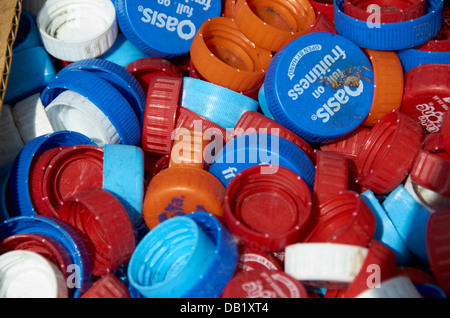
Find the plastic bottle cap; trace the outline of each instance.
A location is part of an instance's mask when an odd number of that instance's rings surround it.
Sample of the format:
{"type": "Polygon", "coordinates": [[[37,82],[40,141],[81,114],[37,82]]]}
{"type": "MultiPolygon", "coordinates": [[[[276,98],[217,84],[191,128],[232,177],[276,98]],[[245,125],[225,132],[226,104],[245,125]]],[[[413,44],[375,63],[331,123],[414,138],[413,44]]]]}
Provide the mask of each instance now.
{"type": "Polygon", "coordinates": [[[266,251],[275,251],[283,249],[287,245],[298,241],[305,229],[310,217],[312,204],[310,191],[305,182],[295,172],[280,166],[273,174],[264,174],[261,166],[257,165],[243,170],[228,184],[224,199],[224,221],[229,229],[244,245],[266,251]],[[272,212],[277,209],[276,215],[272,212]]]}
{"type": "Polygon", "coordinates": [[[403,185],[399,185],[397,188],[390,192],[383,202],[382,204],[386,212],[405,244],[412,253],[425,263],[428,263],[428,253],[426,243],[426,231],[428,220],[432,214],[428,211],[411,196],[406,190],[403,185]]]}
{"type": "Polygon", "coordinates": [[[172,146],[172,135],[175,127],[178,107],[182,89],[183,79],[177,77],[160,76],[151,78],[147,95],[147,100],[144,115],[144,120],[142,136],[142,147],[144,151],[153,152],[161,154],[169,154],[172,146]]]}
{"type": "Polygon", "coordinates": [[[405,84],[403,98],[400,111],[420,123],[425,133],[432,133],[439,132],[443,116],[446,111],[450,109],[450,64],[435,63],[418,66],[412,69],[405,74],[405,84]]]}
{"type": "Polygon", "coordinates": [[[97,281],[80,297],[82,298],[130,298],[130,293],[127,287],[117,276],[112,273],[108,273],[102,277],[97,281]]]}
{"type": "Polygon", "coordinates": [[[450,197],[445,196],[435,191],[431,190],[413,182],[412,183],[411,175],[409,175],[404,183],[404,187],[407,192],[420,204],[425,208],[428,212],[433,213],[436,211],[447,208],[450,203],[450,197]]]}
{"type": "Polygon", "coordinates": [[[45,258],[34,252],[18,250],[8,252],[0,256],[0,272],[2,277],[0,291],[0,297],[5,298],[67,298],[68,293],[64,278],[60,270],[45,258]]]}
{"type": "Polygon", "coordinates": [[[440,287],[435,285],[429,284],[416,284],[415,286],[422,298],[448,298],[447,296],[440,287]]]}
{"type": "Polygon", "coordinates": [[[375,285],[371,280],[371,276],[376,270],[379,275],[377,283],[382,283],[396,275],[396,258],[394,252],[388,247],[382,243],[374,239],[372,239],[368,246],[368,252],[360,271],[356,276],[345,292],[345,298],[353,298],[369,288],[376,288],[380,285],[375,285]],[[368,285],[370,281],[373,285],[368,285]]]}
{"type": "Polygon", "coordinates": [[[441,130],[443,142],[444,145],[448,155],[450,155],[450,111],[446,111],[446,112],[443,116],[442,122],[441,125],[441,130]]]}
{"type": "Polygon", "coordinates": [[[408,276],[415,285],[424,284],[436,284],[436,281],[432,274],[425,269],[421,269],[416,267],[412,265],[408,266],[398,266],[396,269],[396,276],[408,276]]]}
{"type": "Polygon", "coordinates": [[[377,50],[399,50],[408,49],[424,43],[433,38],[440,28],[442,16],[443,0],[429,0],[426,5],[426,10],[425,14],[418,18],[402,22],[383,23],[375,18],[360,20],[351,17],[344,13],[344,0],[334,0],[335,25],[339,34],[353,42],[359,47],[377,50]]]}
{"type": "Polygon", "coordinates": [[[2,107],[0,117],[0,166],[4,166],[13,162],[18,154],[23,148],[24,144],[19,131],[15,123],[11,106],[5,104],[2,107]]]}
{"type": "Polygon", "coordinates": [[[189,77],[183,78],[183,87],[180,105],[206,118],[225,129],[230,129],[234,127],[244,112],[248,111],[256,111],[258,108],[258,101],[239,93],[221,86],[202,80],[189,77]]]}
{"type": "Polygon", "coordinates": [[[339,154],[345,157],[353,163],[359,155],[359,153],[364,145],[368,136],[371,132],[371,128],[367,127],[359,127],[347,135],[340,138],[330,142],[320,143],[320,150],[339,154]]]}
{"type": "Polygon", "coordinates": [[[21,50],[33,47],[41,46],[41,41],[39,33],[36,24],[35,18],[28,12],[23,10],[20,14],[20,21],[17,32],[16,38],[13,45],[13,52],[15,53],[21,50]]]}
{"type": "Polygon", "coordinates": [[[278,270],[256,269],[258,270],[240,272],[233,276],[226,286],[220,298],[309,298],[308,294],[304,286],[297,280],[282,271],[278,270]]]}
{"type": "Polygon", "coordinates": [[[179,78],[183,77],[183,73],[176,65],[169,61],[165,59],[154,57],[145,57],[133,61],[126,66],[127,71],[131,73],[136,79],[140,84],[146,94],[148,93],[148,89],[151,79],[157,76],[167,76],[172,77],[179,78]]]}
{"type": "Polygon", "coordinates": [[[361,195],[362,198],[373,213],[376,219],[376,229],[373,238],[388,246],[395,254],[397,266],[404,266],[411,263],[412,255],[389,217],[386,211],[377,198],[371,190],[366,190],[361,195]]]}
{"type": "Polygon", "coordinates": [[[327,32],[331,33],[338,34],[335,28],[334,23],[334,12],[333,3],[328,3],[317,1],[310,1],[310,2],[314,9],[316,13],[316,20],[307,33],[320,32],[327,32]]]}
{"type": "Polygon", "coordinates": [[[219,16],[222,9],[220,1],[209,1],[183,3],[163,1],[148,3],[144,7],[141,2],[136,0],[125,0],[115,2],[118,22],[123,33],[137,48],[151,56],[167,58],[183,55],[189,52],[194,37],[205,20],[219,16]]]}
{"type": "Polygon", "coordinates": [[[396,276],[384,281],[380,284],[379,288],[368,289],[359,294],[354,297],[357,298],[422,298],[417,289],[411,281],[408,276],[396,276]]]}
{"type": "Polygon", "coordinates": [[[404,83],[403,70],[400,60],[395,51],[383,51],[368,49],[364,49],[364,51],[370,59],[374,72],[374,95],[371,109],[368,116],[362,124],[362,126],[374,126],[380,118],[388,112],[395,109],[400,110],[403,95],[404,83]]]}
{"type": "Polygon", "coordinates": [[[289,42],[306,33],[315,20],[315,12],[309,1],[295,0],[287,3],[282,1],[271,1],[237,0],[234,14],[234,18],[239,29],[247,38],[258,46],[271,51],[276,52],[289,42]]]}
{"type": "MultiPolygon", "coordinates": [[[[91,281],[91,275],[89,257],[85,246],[82,240],[72,227],[65,223],[55,218],[42,216],[18,216],[6,220],[0,224],[0,242],[13,235],[24,234],[30,234],[28,233],[43,235],[50,237],[62,244],[64,248],[68,251],[71,257],[71,262],[77,270],[77,283],[70,279],[71,284],[67,285],[71,297],[78,298],[80,294],[87,290],[91,281]]],[[[69,270],[68,274],[73,274],[73,270],[69,270]]]]}
{"type": "Polygon", "coordinates": [[[270,174],[275,172],[278,166],[284,167],[293,171],[305,181],[311,192],[313,188],[315,170],[313,164],[305,152],[288,140],[276,135],[261,133],[252,133],[239,136],[229,141],[217,154],[208,171],[218,178],[226,187],[232,179],[241,171],[251,166],[262,164],[270,165],[261,173],[270,174]]]}
{"type": "Polygon", "coordinates": [[[91,139],[79,133],[70,131],[59,131],[51,134],[47,134],[36,138],[26,144],[16,158],[11,169],[9,184],[12,201],[14,209],[18,215],[33,215],[36,213],[32,202],[30,196],[28,181],[30,172],[31,164],[33,160],[34,156],[48,149],[65,146],[84,145],[96,145],[91,139]]]}
{"type": "Polygon", "coordinates": [[[103,59],[89,59],[87,60],[77,61],[63,68],[58,74],[59,77],[64,72],[75,70],[81,70],[88,71],[100,77],[105,80],[113,86],[123,95],[130,105],[139,121],[142,123],[146,99],[146,92],[143,91],[138,81],[123,67],[103,59]]]}
{"type": "Polygon", "coordinates": [[[201,169],[206,168],[206,162],[204,158],[204,151],[208,144],[208,139],[206,138],[203,130],[182,127],[174,131],[174,139],[170,157],[169,168],[179,166],[188,166],[201,169]]]}
{"type": "Polygon", "coordinates": [[[342,155],[336,153],[320,150],[314,150],[316,160],[315,163],[315,178],[313,192],[313,200],[319,204],[331,197],[338,194],[343,191],[347,190],[348,186],[349,172],[349,166],[346,158],[342,155]]]}
{"type": "Polygon", "coordinates": [[[192,62],[199,74],[207,81],[238,92],[246,91],[253,88],[263,80],[267,68],[272,58],[272,52],[257,46],[243,35],[238,28],[234,20],[223,17],[218,17],[209,19],[203,23],[194,38],[191,47],[190,54],[192,62]]]}
{"type": "Polygon", "coordinates": [[[86,189],[93,187],[102,187],[103,169],[103,148],[90,145],[69,146],[62,150],[51,158],[44,173],[42,181],[42,197],[47,203],[49,209],[56,218],[59,214],[59,208],[61,201],[86,189]]]}
{"type": "Polygon", "coordinates": [[[102,188],[114,194],[116,197],[126,209],[135,230],[138,231],[143,224],[142,207],[144,192],[144,157],[143,150],[137,146],[127,145],[104,145],[103,152],[102,188]]]}
{"type": "Polygon", "coordinates": [[[15,122],[23,141],[25,144],[37,137],[54,132],[46,113],[40,97],[40,93],[37,93],[15,104],[12,110],[15,122]]]}
{"type": "Polygon", "coordinates": [[[113,44],[116,39],[118,31],[116,19],[116,13],[114,9],[114,4],[108,0],[83,1],[63,0],[47,0],[37,15],[36,22],[42,38],[45,49],[53,56],[58,59],[71,62],[86,59],[98,57],[108,50],[113,44]]]}
{"type": "Polygon", "coordinates": [[[45,172],[50,163],[51,160],[64,149],[68,147],[56,147],[44,151],[35,155],[32,160],[29,171],[28,180],[28,187],[30,198],[34,208],[35,212],[40,215],[56,216],[55,208],[50,204],[48,198],[44,197],[43,183],[45,172]]]}
{"type": "Polygon", "coordinates": [[[225,227],[211,214],[203,212],[195,212],[167,220],[154,227],[140,242],[133,253],[128,266],[128,277],[131,287],[140,293],[142,297],[152,298],[156,297],[171,298],[178,298],[219,297],[227,283],[231,278],[236,268],[238,255],[237,247],[231,235],[225,227]],[[160,251],[166,251],[166,257],[160,257],[160,251]]]}
{"type": "Polygon", "coordinates": [[[450,7],[444,6],[443,10],[443,14],[441,27],[436,35],[432,39],[425,43],[414,48],[421,51],[430,52],[450,52],[450,7]]]}
{"type": "Polygon", "coordinates": [[[6,104],[13,105],[30,96],[42,91],[45,87],[56,75],[56,69],[49,55],[43,47],[38,46],[22,50],[14,54],[14,56],[11,61],[11,66],[9,70],[8,82],[3,101],[6,104]]]}
{"type": "MultiPolygon", "coordinates": [[[[63,72],[48,84],[41,94],[42,103],[46,107],[65,90],[73,91],[88,99],[104,114],[103,118],[106,116],[112,124],[120,138],[118,143],[134,145],[140,144],[141,138],[141,128],[139,120],[126,98],[112,85],[97,75],[87,71],[79,70],[72,70],[69,72],[63,72]]],[[[88,113],[92,116],[92,110],[88,113]]]]}
{"type": "Polygon", "coordinates": [[[366,187],[379,194],[387,193],[391,191],[399,185],[407,175],[412,166],[423,139],[422,129],[418,123],[408,116],[396,110],[393,110],[382,117],[372,129],[364,145],[355,161],[357,172],[357,182],[366,187]]]}
{"type": "Polygon", "coordinates": [[[311,145],[300,137],[289,130],[275,121],[255,111],[247,111],[242,114],[239,120],[234,127],[233,132],[234,137],[239,136],[247,133],[260,132],[278,135],[283,138],[287,139],[293,143],[301,149],[308,155],[312,162],[316,161],[315,160],[315,156],[311,145]]]}
{"type": "Polygon", "coordinates": [[[295,243],[286,247],[285,252],[285,272],[308,286],[319,287],[326,287],[334,289],[342,289],[347,288],[361,269],[368,252],[368,248],[364,247],[344,244],[332,243],[295,243]]]}
{"type": "Polygon", "coordinates": [[[424,15],[426,0],[411,0],[407,1],[393,0],[379,0],[375,1],[363,0],[344,0],[344,13],[349,16],[359,20],[367,21],[371,21],[374,12],[378,13],[379,15],[377,22],[382,23],[389,23],[402,22],[417,19],[424,15]]]}
{"type": "Polygon", "coordinates": [[[245,245],[240,245],[238,251],[239,251],[239,255],[237,267],[236,271],[247,271],[263,269],[279,271],[283,271],[283,268],[278,260],[271,254],[267,252],[262,251],[258,249],[246,247],[245,245]]]}
{"type": "Polygon", "coordinates": [[[339,193],[322,202],[318,208],[319,212],[318,221],[306,241],[311,242],[325,242],[347,244],[359,246],[366,246],[373,237],[376,227],[376,220],[374,214],[366,204],[359,194],[353,191],[346,190],[339,193]]]}
{"type": "Polygon", "coordinates": [[[102,276],[109,272],[114,270],[128,261],[135,247],[135,239],[133,227],[127,212],[118,199],[108,191],[101,188],[92,187],[61,200],[59,211],[59,219],[67,223],[81,231],[83,239],[89,252],[92,266],[92,274],[96,276],[102,276]]]}
{"type": "Polygon", "coordinates": [[[160,172],[152,178],[147,188],[144,199],[143,211],[144,219],[149,229],[153,228],[160,223],[168,219],[178,216],[197,211],[206,211],[212,214],[220,220],[223,220],[223,200],[225,192],[225,188],[215,176],[205,170],[191,167],[174,167],[165,169],[160,172]]]}
{"type": "Polygon", "coordinates": [[[428,259],[432,273],[437,283],[448,296],[450,293],[450,285],[448,264],[449,256],[447,252],[449,246],[448,227],[450,223],[450,210],[448,209],[433,212],[428,221],[426,232],[426,243],[428,254],[428,259]]]}
{"type": "Polygon", "coordinates": [[[274,119],[269,110],[265,96],[264,84],[262,84],[258,92],[258,100],[262,113],[267,117],[273,120],[274,119]]]}
{"type": "Polygon", "coordinates": [[[0,254],[15,250],[24,250],[37,253],[45,258],[57,267],[65,277],[69,276],[68,266],[73,262],[69,253],[60,242],[51,237],[39,234],[28,233],[26,234],[22,234],[12,235],[4,239],[0,244],[0,254]]]}
{"type": "Polygon", "coordinates": [[[330,141],[349,133],[360,125],[368,115],[372,103],[374,86],[373,82],[374,76],[370,62],[363,52],[354,43],[339,35],[321,32],[306,34],[296,39],[278,51],[269,67],[265,81],[265,96],[270,112],[275,120],[309,142],[321,142],[330,141]]]}
{"type": "Polygon", "coordinates": [[[120,136],[108,117],[92,102],[87,98],[74,91],[68,90],[58,95],[45,109],[49,121],[55,132],[65,130],[76,131],[85,135],[93,140],[97,144],[102,147],[106,144],[120,143],[120,136]]]}

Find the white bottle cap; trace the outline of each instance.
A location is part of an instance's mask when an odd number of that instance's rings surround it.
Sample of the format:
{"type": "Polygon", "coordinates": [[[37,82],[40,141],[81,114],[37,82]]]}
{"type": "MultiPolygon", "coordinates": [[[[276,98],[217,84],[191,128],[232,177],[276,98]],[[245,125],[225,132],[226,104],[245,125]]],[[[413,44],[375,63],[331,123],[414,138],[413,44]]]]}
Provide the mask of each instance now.
{"type": "Polygon", "coordinates": [[[360,246],[334,243],[298,243],[289,245],[285,249],[285,272],[298,280],[304,281],[311,285],[325,287],[330,283],[336,286],[340,284],[344,286],[352,282],[361,269],[368,251],[368,249],[360,246]]]}
{"type": "Polygon", "coordinates": [[[34,252],[23,250],[15,250],[4,253],[0,257],[0,298],[68,298],[68,290],[63,273],[52,263],[42,256],[34,252]]]}
{"type": "Polygon", "coordinates": [[[44,5],[38,13],[36,22],[42,38],[44,47],[50,55],[61,60],[72,62],[84,59],[95,58],[101,55],[111,48],[117,37],[118,29],[115,8],[111,0],[47,0],[44,5]]]}
{"type": "Polygon", "coordinates": [[[423,298],[418,291],[409,277],[401,275],[403,276],[396,276],[392,278],[382,281],[378,287],[371,288],[364,291],[355,297],[358,298],[423,298]]]}
{"type": "Polygon", "coordinates": [[[78,132],[90,138],[101,148],[106,144],[116,144],[120,143],[120,138],[116,129],[108,118],[98,107],[85,97],[73,91],[67,90],[58,95],[45,109],[49,120],[54,130],[57,131],[66,130],[78,132]]]}
{"type": "Polygon", "coordinates": [[[16,125],[25,144],[37,137],[50,133],[53,133],[54,131],[49,121],[43,105],[40,98],[40,94],[37,93],[17,103],[12,109],[13,114],[16,125]]]}
{"type": "Polygon", "coordinates": [[[13,162],[20,151],[23,147],[24,143],[21,137],[18,129],[14,120],[12,111],[11,106],[6,104],[2,106],[0,116],[0,167],[8,164],[13,162]]]}

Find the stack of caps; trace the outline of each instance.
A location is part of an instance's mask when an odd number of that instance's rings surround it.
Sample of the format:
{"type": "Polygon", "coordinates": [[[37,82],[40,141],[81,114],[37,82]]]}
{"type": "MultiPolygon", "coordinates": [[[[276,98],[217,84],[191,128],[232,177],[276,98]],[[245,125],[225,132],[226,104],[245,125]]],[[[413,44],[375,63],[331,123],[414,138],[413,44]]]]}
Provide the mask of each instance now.
{"type": "MultiPolygon", "coordinates": [[[[448,297],[449,289],[448,249],[450,130],[450,78],[448,42],[448,11],[442,0],[380,1],[348,0],[257,0],[197,1],[179,2],[160,0],[144,5],[138,1],[80,0],[48,1],[36,14],[42,50],[63,68],[51,72],[44,84],[2,108],[0,139],[7,147],[0,153],[0,234],[0,294],[6,296],[36,295],[39,289],[20,278],[38,274],[43,296],[54,297],[171,298],[175,297],[382,298],[448,297]],[[11,263],[20,264],[21,271],[8,271],[11,263]]],[[[20,35],[16,44],[17,55],[38,43],[20,35]]]]}

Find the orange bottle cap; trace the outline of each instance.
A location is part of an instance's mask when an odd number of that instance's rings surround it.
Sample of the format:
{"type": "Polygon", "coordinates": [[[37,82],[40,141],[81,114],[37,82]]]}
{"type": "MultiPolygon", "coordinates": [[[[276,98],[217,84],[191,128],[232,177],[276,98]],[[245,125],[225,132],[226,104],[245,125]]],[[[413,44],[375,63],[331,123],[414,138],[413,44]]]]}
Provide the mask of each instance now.
{"type": "Polygon", "coordinates": [[[216,17],[206,20],[201,26],[193,40],[190,53],[192,62],[197,71],[205,80],[238,92],[242,92],[252,89],[262,81],[272,58],[272,52],[261,48],[257,46],[248,39],[241,33],[233,19],[224,17],[216,17]]]}
{"type": "Polygon", "coordinates": [[[395,51],[384,51],[369,49],[363,49],[370,60],[374,71],[374,95],[371,109],[366,119],[362,124],[362,126],[374,126],[379,119],[384,115],[393,110],[399,110],[401,106],[403,95],[404,81],[402,65],[395,51]]]}
{"type": "Polygon", "coordinates": [[[176,130],[170,157],[169,168],[180,166],[188,166],[201,169],[205,168],[205,162],[203,152],[209,142],[209,138],[204,138],[204,131],[192,128],[181,127],[176,130]]]}
{"type": "Polygon", "coordinates": [[[278,51],[282,47],[296,38],[306,33],[316,20],[315,12],[309,1],[303,0],[290,0],[286,1],[276,0],[237,0],[234,16],[236,23],[243,34],[258,46],[274,52],[278,51]]]}
{"type": "Polygon", "coordinates": [[[219,180],[209,172],[205,170],[187,166],[166,168],[161,171],[152,178],[146,192],[143,207],[143,211],[144,221],[150,230],[160,223],[170,218],[186,214],[197,211],[209,212],[220,220],[223,218],[223,201],[225,193],[225,188],[219,180]]]}

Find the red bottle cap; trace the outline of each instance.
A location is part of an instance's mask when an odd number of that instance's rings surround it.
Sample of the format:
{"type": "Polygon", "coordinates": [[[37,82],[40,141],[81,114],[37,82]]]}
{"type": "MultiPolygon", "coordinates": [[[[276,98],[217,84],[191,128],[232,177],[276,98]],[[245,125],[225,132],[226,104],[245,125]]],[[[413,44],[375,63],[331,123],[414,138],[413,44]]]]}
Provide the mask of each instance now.
{"type": "Polygon", "coordinates": [[[408,276],[414,284],[436,284],[436,281],[434,277],[429,273],[421,269],[415,267],[409,266],[400,266],[396,268],[396,275],[394,276],[404,275],[408,276]]]}
{"type": "Polygon", "coordinates": [[[45,172],[49,163],[53,157],[64,149],[64,147],[59,147],[57,148],[52,148],[35,155],[31,163],[29,173],[29,177],[28,181],[29,187],[30,198],[34,208],[37,214],[41,215],[52,216],[56,216],[53,208],[49,206],[48,201],[44,199],[43,190],[43,181],[45,172]]]}
{"type": "Polygon", "coordinates": [[[263,174],[261,167],[271,168],[266,165],[257,165],[246,169],[236,175],[227,186],[224,201],[224,220],[229,230],[246,246],[267,251],[276,251],[282,249],[287,245],[297,241],[304,230],[309,219],[312,205],[310,191],[303,179],[290,170],[281,166],[271,173],[263,174]]]}
{"type": "Polygon", "coordinates": [[[130,293],[128,287],[118,278],[112,273],[108,273],[93,284],[93,286],[88,289],[85,293],[81,295],[81,298],[130,298],[130,293]]]}
{"type": "Polygon", "coordinates": [[[441,130],[441,132],[429,134],[425,136],[422,145],[421,149],[424,151],[429,152],[450,160],[450,155],[447,153],[442,132],[441,130]]]}
{"type": "Polygon", "coordinates": [[[450,226],[450,209],[442,210],[432,213],[428,221],[426,235],[428,256],[429,264],[437,283],[449,297],[450,294],[450,253],[448,252],[450,247],[450,238],[448,230],[450,226]]]}
{"type": "Polygon", "coordinates": [[[53,157],[49,163],[43,177],[43,197],[54,216],[58,216],[58,209],[61,201],[79,192],[92,187],[102,187],[103,181],[103,149],[99,147],[91,145],[78,145],[74,146],[66,147],[53,157]]]}
{"type": "Polygon", "coordinates": [[[412,166],[423,139],[422,129],[418,123],[408,116],[396,110],[393,110],[382,117],[372,129],[368,137],[355,162],[357,170],[357,182],[361,185],[370,189],[375,193],[382,194],[389,192],[396,188],[408,174],[412,166]]]}
{"type": "Polygon", "coordinates": [[[277,259],[269,253],[253,248],[249,248],[245,246],[241,245],[239,248],[239,255],[237,267],[237,271],[247,271],[263,269],[268,270],[275,270],[282,271],[283,269],[281,265],[277,259]]]}
{"type": "Polygon", "coordinates": [[[333,1],[329,2],[313,0],[309,0],[316,14],[316,20],[308,32],[308,33],[315,32],[326,32],[338,34],[334,26],[334,5],[333,1]]]}
{"type": "Polygon", "coordinates": [[[169,77],[182,78],[183,74],[181,70],[175,65],[168,60],[156,57],[146,57],[134,61],[128,64],[125,68],[129,72],[134,76],[141,86],[146,94],[147,94],[150,82],[154,77],[165,76],[169,77]]]}
{"type": "Polygon", "coordinates": [[[331,197],[338,194],[343,191],[347,190],[349,175],[349,166],[346,158],[342,155],[336,153],[320,150],[315,150],[316,163],[315,166],[315,178],[313,192],[313,200],[319,204],[331,197]]]}
{"type": "Polygon", "coordinates": [[[416,184],[450,198],[450,160],[436,154],[422,150],[420,149],[410,173],[411,181],[416,184]]]}
{"type": "Polygon", "coordinates": [[[234,127],[233,134],[235,138],[244,134],[256,132],[259,133],[263,133],[274,134],[279,136],[290,141],[304,151],[313,162],[315,161],[313,150],[311,145],[300,137],[282,125],[271,119],[257,112],[253,111],[246,111],[241,117],[234,127]]]}
{"type": "Polygon", "coordinates": [[[428,41],[423,44],[414,48],[422,51],[439,52],[450,52],[450,7],[444,5],[443,10],[443,14],[441,27],[436,35],[432,39],[428,41]]]}
{"type": "Polygon", "coordinates": [[[359,127],[352,132],[345,136],[330,142],[325,142],[320,144],[320,149],[324,151],[332,152],[340,154],[352,161],[355,161],[364,145],[366,140],[370,133],[371,128],[363,127],[359,127]]]}
{"type": "Polygon", "coordinates": [[[319,215],[317,223],[306,240],[308,242],[323,242],[347,244],[359,246],[367,246],[373,237],[376,227],[376,220],[374,214],[364,201],[360,195],[353,191],[344,191],[332,197],[322,203],[319,207],[319,215]]]}
{"type": "Polygon", "coordinates": [[[77,229],[85,244],[90,256],[92,271],[92,275],[97,276],[102,276],[114,270],[126,262],[130,258],[135,246],[135,236],[133,226],[126,210],[117,198],[110,192],[101,188],[89,188],[70,197],[61,202],[59,212],[59,219],[67,223],[77,229]]]}
{"type": "Polygon", "coordinates": [[[442,123],[441,126],[441,132],[444,145],[448,154],[450,155],[450,110],[447,110],[443,117],[442,123]]]}
{"type": "Polygon", "coordinates": [[[44,235],[31,233],[27,233],[25,234],[18,234],[10,236],[3,240],[0,244],[0,254],[2,254],[14,250],[25,250],[37,253],[44,257],[59,268],[66,278],[69,274],[67,270],[68,265],[72,264],[72,259],[69,253],[60,242],[50,237],[44,235]]]}
{"type": "Polygon", "coordinates": [[[172,145],[172,134],[175,128],[178,106],[183,83],[183,79],[179,78],[163,76],[159,76],[151,78],[147,95],[146,106],[144,112],[144,118],[142,136],[142,146],[144,151],[159,153],[164,155],[169,153],[172,145]]]}
{"type": "Polygon", "coordinates": [[[354,298],[368,288],[376,288],[376,285],[396,275],[396,257],[394,252],[388,247],[382,243],[374,239],[372,239],[368,246],[368,253],[359,272],[347,289],[344,294],[339,296],[344,296],[347,298],[354,298]]]}
{"type": "Polygon", "coordinates": [[[309,298],[308,294],[304,286],[297,280],[282,271],[265,270],[261,269],[258,270],[238,272],[227,284],[222,294],[221,298],[309,298]]]}
{"type": "Polygon", "coordinates": [[[379,14],[379,23],[389,23],[402,22],[416,19],[424,15],[426,0],[410,0],[406,1],[396,0],[344,0],[344,13],[353,18],[360,20],[372,22],[371,17],[374,13],[370,6],[371,5],[377,5],[379,10],[380,11],[374,11],[379,14]]]}
{"type": "Polygon", "coordinates": [[[403,100],[401,106],[400,111],[420,123],[425,133],[430,133],[439,132],[441,125],[444,113],[450,109],[450,64],[435,63],[431,64],[424,64],[416,67],[408,71],[405,75],[403,100]]]}

